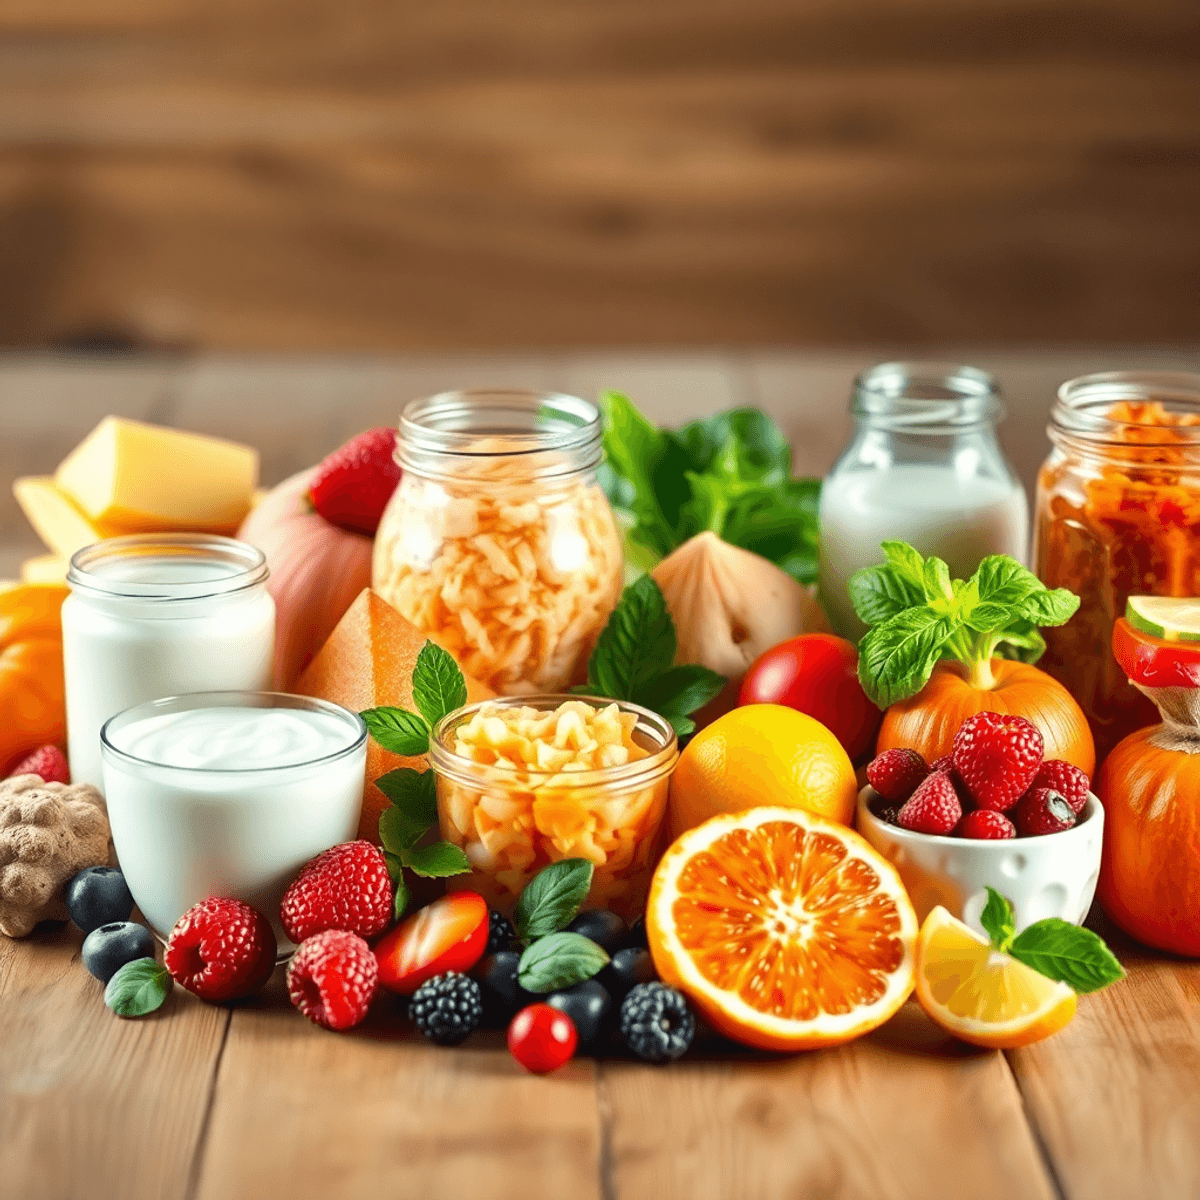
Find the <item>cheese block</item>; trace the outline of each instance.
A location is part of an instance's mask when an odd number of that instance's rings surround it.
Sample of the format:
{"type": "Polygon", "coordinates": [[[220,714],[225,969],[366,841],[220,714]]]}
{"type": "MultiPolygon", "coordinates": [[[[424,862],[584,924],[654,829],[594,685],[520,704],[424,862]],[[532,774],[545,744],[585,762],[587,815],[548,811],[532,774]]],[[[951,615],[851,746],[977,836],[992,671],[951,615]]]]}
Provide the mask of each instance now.
{"type": "Polygon", "coordinates": [[[111,416],[106,418],[63,462],[55,475],[55,482],[93,522],[114,526],[126,532],[185,530],[232,533],[249,510],[258,479],[258,451],[238,443],[111,416]]]}
{"type": "Polygon", "coordinates": [[[68,559],[79,549],[116,534],[119,530],[106,523],[90,521],[71,499],[58,488],[50,476],[20,477],[13,482],[13,493],[24,514],[39,536],[56,557],[68,559]]]}
{"type": "Polygon", "coordinates": [[[70,560],[53,554],[31,558],[21,564],[21,582],[28,584],[61,584],[65,581],[70,560]]]}
{"type": "MultiPolygon", "coordinates": [[[[379,706],[396,706],[417,712],[411,689],[412,672],[419,652],[428,639],[371,589],[363,589],[295,686],[295,692],[332,701],[356,712],[379,706]]],[[[384,751],[371,739],[368,749],[365,792],[358,836],[378,843],[378,816],[390,803],[372,782],[382,774],[401,767],[427,770],[428,756],[409,758],[384,751]]],[[[467,676],[468,701],[472,703],[495,696],[491,690],[467,676]]]]}

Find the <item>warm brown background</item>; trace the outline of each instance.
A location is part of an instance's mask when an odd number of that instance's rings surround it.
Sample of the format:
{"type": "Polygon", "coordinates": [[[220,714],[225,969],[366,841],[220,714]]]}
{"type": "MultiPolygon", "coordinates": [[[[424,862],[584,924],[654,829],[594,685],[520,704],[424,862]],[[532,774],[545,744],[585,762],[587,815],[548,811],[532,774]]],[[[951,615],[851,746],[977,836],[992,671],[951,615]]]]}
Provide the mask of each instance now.
{"type": "Polygon", "coordinates": [[[633,343],[1180,343],[1196,338],[1200,242],[1200,10],[1194,0],[310,0],[0,0],[0,345],[101,344],[283,348],[420,348],[633,343]]]}

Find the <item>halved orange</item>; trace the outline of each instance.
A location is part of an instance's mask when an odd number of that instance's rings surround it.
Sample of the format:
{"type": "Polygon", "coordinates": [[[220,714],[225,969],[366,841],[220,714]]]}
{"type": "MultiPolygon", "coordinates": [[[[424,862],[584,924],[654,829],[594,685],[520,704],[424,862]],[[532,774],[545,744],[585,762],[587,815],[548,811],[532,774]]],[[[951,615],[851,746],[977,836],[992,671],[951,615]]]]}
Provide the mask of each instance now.
{"type": "Polygon", "coordinates": [[[917,918],[896,870],[857,833],[833,821],[794,808],[764,807],[718,816],[683,834],[666,852],[653,878],[646,916],[648,942],[662,981],[680,989],[715,1029],[742,1043],[764,1049],[791,1050],[837,1045],[866,1033],[883,1023],[901,1006],[912,990],[917,918]]]}

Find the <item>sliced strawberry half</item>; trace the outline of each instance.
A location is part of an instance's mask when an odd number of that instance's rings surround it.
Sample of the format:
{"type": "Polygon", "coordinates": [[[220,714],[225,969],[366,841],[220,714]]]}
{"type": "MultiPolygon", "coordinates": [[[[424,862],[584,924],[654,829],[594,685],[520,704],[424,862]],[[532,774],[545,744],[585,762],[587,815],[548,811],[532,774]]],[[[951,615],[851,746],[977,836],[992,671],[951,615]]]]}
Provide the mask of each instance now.
{"type": "Polygon", "coordinates": [[[315,510],[332,525],[374,536],[385,508],[401,478],[401,470],[395,459],[396,431],[389,427],[378,427],[360,434],[325,458],[316,470],[311,481],[308,496],[315,510]]]}
{"type": "Polygon", "coordinates": [[[486,948],[490,920],[489,907],[481,895],[469,891],[458,891],[443,896],[412,915],[376,943],[374,950],[379,969],[379,983],[396,994],[412,995],[424,981],[447,971],[467,972],[476,964],[486,948]]]}

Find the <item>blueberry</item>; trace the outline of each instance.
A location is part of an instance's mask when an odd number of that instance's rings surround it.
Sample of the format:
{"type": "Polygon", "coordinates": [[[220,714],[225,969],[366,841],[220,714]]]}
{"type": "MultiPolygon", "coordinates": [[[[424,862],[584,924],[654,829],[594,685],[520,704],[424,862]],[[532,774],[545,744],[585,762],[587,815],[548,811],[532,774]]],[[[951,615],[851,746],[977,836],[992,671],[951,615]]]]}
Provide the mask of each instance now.
{"type": "Polygon", "coordinates": [[[602,1035],[609,1032],[607,1019],[613,1010],[612,1000],[607,990],[596,979],[589,979],[546,996],[545,1003],[563,1012],[571,1018],[576,1028],[579,1046],[585,1048],[596,1043],[602,1035]]]}
{"type": "Polygon", "coordinates": [[[623,920],[614,913],[604,910],[590,910],[578,914],[567,927],[568,931],[577,933],[597,943],[611,955],[625,944],[627,936],[627,928],[623,920]]]}
{"type": "Polygon", "coordinates": [[[639,917],[630,924],[626,941],[626,945],[631,948],[647,948],[648,944],[644,917],[639,917]]]}
{"type": "Polygon", "coordinates": [[[633,988],[639,984],[657,981],[659,977],[650,954],[646,949],[638,947],[627,947],[614,954],[610,963],[598,977],[614,996],[622,998],[633,988]]]}
{"type": "Polygon", "coordinates": [[[109,923],[92,930],[84,940],[82,948],[82,962],[89,972],[102,982],[106,984],[121,966],[135,960],[154,956],[154,943],[148,928],[139,924],[125,921],[109,923]]]}
{"type": "Polygon", "coordinates": [[[71,920],[86,934],[106,924],[128,921],[133,907],[133,899],[121,871],[113,867],[97,866],[84,869],[71,879],[66,888],[66,903],[71,920]]]}
{"type": "Polygon", "coordinates": [[[493,1027],[503,1027],[521,1009],[545,998],[527,991],[519,985],[517,978],[521,952],[513,950],[504,950],[489,955],[480,960],[473,973],[480,983],[484,1013],[484,1022],[493,1027]]]}

